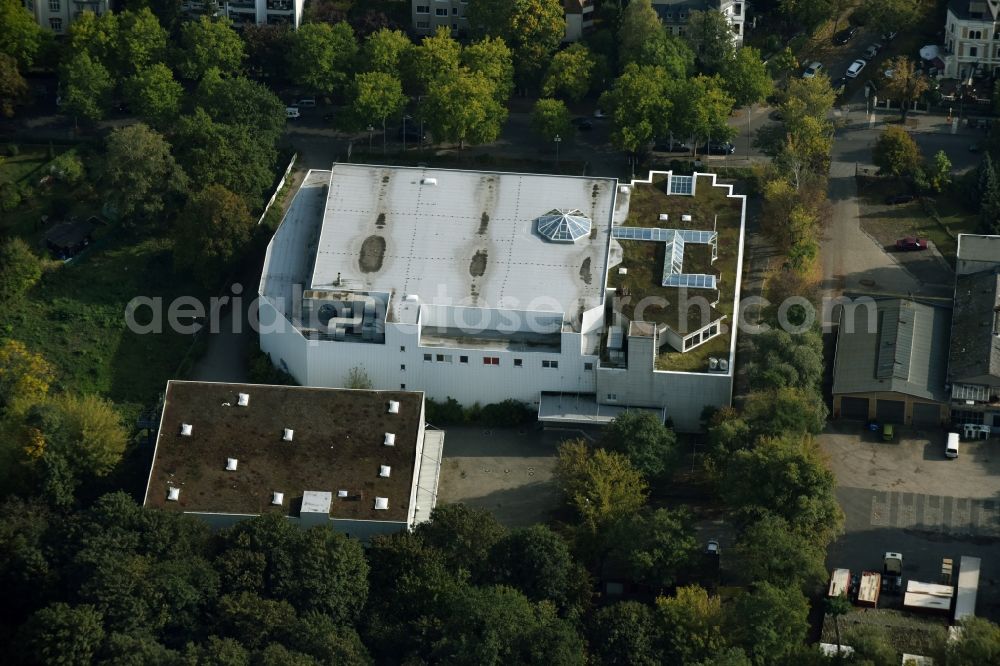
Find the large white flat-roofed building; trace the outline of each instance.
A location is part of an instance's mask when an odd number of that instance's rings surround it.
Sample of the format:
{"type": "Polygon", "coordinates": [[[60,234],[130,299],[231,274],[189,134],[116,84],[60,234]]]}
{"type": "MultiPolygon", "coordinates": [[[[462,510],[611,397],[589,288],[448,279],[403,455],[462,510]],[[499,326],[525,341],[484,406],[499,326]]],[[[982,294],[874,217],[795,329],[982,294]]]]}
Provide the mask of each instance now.
{"type": "Polygon", "coordinates": [[[486,404],[513,398],[539,406],[542,420],[600,423],[627,406],[658,409],[681,430],[697,430],[703,407],[730,404],[735,336],[728,330],[738,302],[744,199],[710,177],[652,174],[649,180],[621,186],[616,179],[349,164],[335,164],[329,171],[310,171],[268,249],[260,287],[261,347],[278,364],[306,386],[344,386],[360,369],[378,389],[421,390],[434,399],[486,404]]]}
{"type": "Polygon", "coordinates": [[[164,405],[143,506],[196,515],[218,529],[266,512],[282,515],[304,527],[325,525],[360,539],[405,530],[428,519],[436,501],[444,431],[425,429],[423,393],[416,392],[357,390],[204,382],[169,381],[164,397],[164,405]]]}

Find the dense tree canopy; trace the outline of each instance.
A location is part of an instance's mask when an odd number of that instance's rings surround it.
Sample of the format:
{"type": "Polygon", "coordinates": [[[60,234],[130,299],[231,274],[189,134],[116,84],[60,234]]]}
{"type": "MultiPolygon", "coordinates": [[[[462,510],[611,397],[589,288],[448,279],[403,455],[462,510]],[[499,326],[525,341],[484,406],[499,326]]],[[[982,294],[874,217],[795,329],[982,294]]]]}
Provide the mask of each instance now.
{"type": "Polygon", "coordinates": [[[583,440],[565,441],[560,447],[555,473],[556,480],[569,505],[574,509],[587,529],[595,533],[619,518],[633,515],[644,505],[649,487],[640,472],[633,467],[624,455],[602,449],[591,450],[583,440]]]}
{"type": "Polygon", "coordinates": [[[42,261],[31,250],[27,244],[20,237],[14,237],[0,243],[0,303],[10,306],[20,299],[41,278],[43,267],[42,261]]]}
{"type": "Polygon", "coordinates": [[[565,22],[562,2],[558,0],[470,0],[466,13],[470,25],[477,34],[501,38],[514,52],[514,61],[520,81],[524,84],[535,81],[547,65],[549,57],[558,47],[565,34],[565,22]]]}
{"type": "Polygon", "coordinates": [[[92,59],[85,51],[72,56],[60,65],[60,80],[62,88],[62,107],[65,112],[74,116],[92,121],[102,119],[107,110],[114,82],[110,73],[99,61],[92,59]]]}
{"type": "Polygon", "coordinates": [[[149,220],[166,206],[169,197],[186,189],[188,179],[175,162],[168,143],[163,136],[143,124],[138,124],[114,130],[107,138],[105,158],[102,171],[104,182],[108,187],[108,199],[119,215],[136,220],[149,220]]]}
{"type": "Polygon", "coordinates": [[[206,284],[210,286],[219,279],[223,270],[237,257],[250,238],[255,223],[243,199],[221,185],[209,185],[202,190],[192,195],[177,222],[175,237],[175,257],[180,267],[190,271],[206,284]]]}
{"type": "Polygon", "coordinates": [[[27,101],[29,92],[27,84],[19,70],[17,60],[11,56],[0,52],[0,116],[11,118],[15,112],[15,107],[27,101]]]}
{"type": "Polygon", "coordinates": [[[546,142],[546,146],[550,146],[557,136],[566,141],[571,140],[574,131],[569,110],[561,100],[553,99],[539,99],[535,104],[531,118],[532,129],[546,142]]]}
{"type": "Polygon", "coordinates": [[[157,63],[139,71],[124,82],[124,94],[131,110],[153,126],[165,128],[175,120],[180,113],[183,91],[181,84],[174,79],[172,71],[163,63],[157,63]]]}
{"type": "Polygon", "coordinates": [[[306,23],[295,34],[292,41],[291,49],[287,56],[290,73],[294,82],[316,93],[329,94],[342,90],[349,80],[349,73],[358,52],[358,46],[352,27],[344,21],[333,25],[322,23],[306,23]]]}
{"type": "Polygon", "coordinates": [[[650,142],[657,138],[666,136],[670,129],[670,115],[673,105],[667,88],[669,81],[666,71],[662,67],[642,66],[629,64],[623,73],[601,97],[600,106],[613,122],[611,137],[612,144],[619,149],[635,154],[643,151],[650,142]]]}
{"type": "Polygon", "coordinates": [[[37,23],[32,15],[19,0],[0,0],[0,52],[14,58],[20,66],[25,67],[31,65],[42,46],[46,36],[43,30],[37,23]]]}
{"type": "Polygon", "coordinates": [[[362,49],[362,56],[361,60],[367,70],[382,72],[399,77],[403,66],[410,56],[414,46],[407,34],[400,30],[391,30],[384,28],[366,36],[362,49]]]}
{"type": "Polygon", "coordinates": [[[180,49],[177,55],[177,64],[179,73],[189,79],[199,80],[205,73],[214,68],[227,75],[236,74],[241,69],[245,56],[243,42],[238,33],[233,30],[228,19],[215,20],[203,14],[198,20],[184,23],[181,29],[180,40],[180,49]]]}
{"type": "Polygon", "coordinates": [[[20,413],[44,400],[55,377],[54,367],[43,357],[29,350],[19,341],[7,338],[0,340],[0,418],[15,413],[20,413]]]}
{"type": "Polygon", "coordinates": [[[428,91],[422,102],[421,113],[436,141],[456,143],[463,147],[467,144],[489,143],[495,141],[507,116],[507,109],[497,100],[494,83],[483,74],[472,72],[465,68],[456,68],[450,75],[437,78],[429,84],[428,91]]]}
{"type": "Polygon", "coordinates": [[[886,128],[878,137],[872,150],[872,158],[881,173],[897,177],[912,176],[919,168],[922,158],[919,147],[911,136],[903,127],[893,125],[886,128]]]}
{"type": "Polygon", "coordinates": [[[574,101],[579,101],[590,90],[592,73],[596,62],[590,51],[584,44],[578,42],[555,54],[550,63],[542,87],[542,93],[547,96],[559,96],[574,101]]]}
{"type": "Polygon", "coordinates": [[[658,417],[650,412],[641,410],[630,410],[615,418],[606,428],[600,442],[602,447],[624,454],[636,469],[648,479],[660,479],[670,470],[676,454],[676,436],[673,431],[666,427],[658,417]]]}

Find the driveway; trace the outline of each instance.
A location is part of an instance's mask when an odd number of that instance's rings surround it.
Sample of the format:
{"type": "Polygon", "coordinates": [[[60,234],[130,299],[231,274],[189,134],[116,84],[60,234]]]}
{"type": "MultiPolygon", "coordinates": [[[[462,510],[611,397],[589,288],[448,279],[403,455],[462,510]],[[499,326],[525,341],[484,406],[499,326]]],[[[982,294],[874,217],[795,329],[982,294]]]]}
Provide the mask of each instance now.
{"type": "MultiPolygon", "coordinates": [[[[837,478],[837,499],[845,513],[845,533],[828,548],[827,568],[845,567],[854,570],[880,570],[883,552],[892,550],[904,554],[904,578],[937,583],[943,558],[952,558],[956,565],[963,554],[982,558],[978,614],[997,620],[1000,616],[1000,454],[995,450],[996,442],[963,442],[959,459],[949,460],[942,455],[946,433],[936,430],[922,432],[904,429],[898,442],[891,444],[873,441],[861,435],[861,424],[837,424],[818,439],[837,478]]],[[[885,597],[880,607],[899,607],[899,598],[885,597]]]]}

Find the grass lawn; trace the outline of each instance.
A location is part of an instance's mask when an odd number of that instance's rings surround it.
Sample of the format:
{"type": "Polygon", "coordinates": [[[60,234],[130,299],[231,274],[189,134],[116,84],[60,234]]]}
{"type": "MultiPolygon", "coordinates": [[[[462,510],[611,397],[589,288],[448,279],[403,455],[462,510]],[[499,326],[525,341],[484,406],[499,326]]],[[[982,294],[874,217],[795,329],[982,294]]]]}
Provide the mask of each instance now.
{"type": "Polygon", "coordinates": [[[910,236],[925,238],[931,241],[946,260],[954,267],[957,248],[957,236],[961,233],[976,233],[980,231],[980,221],[977,211],[969,209],[954,193],[949,191],[923,200],[901,205],[889,206],[884,203],[884,197],[887,191],[885,179],[859,180],[862,228],[884,246],[892,246],[898,238],[910,236]]]}
{"type": "Polygon", "coordinates": [[[42,165],[49,161],[47,147],[35,146],[19,146],[20,152],[15,156],[9,156],[5,146],[0,149],[0,182],[19,182],[42,165]]]}

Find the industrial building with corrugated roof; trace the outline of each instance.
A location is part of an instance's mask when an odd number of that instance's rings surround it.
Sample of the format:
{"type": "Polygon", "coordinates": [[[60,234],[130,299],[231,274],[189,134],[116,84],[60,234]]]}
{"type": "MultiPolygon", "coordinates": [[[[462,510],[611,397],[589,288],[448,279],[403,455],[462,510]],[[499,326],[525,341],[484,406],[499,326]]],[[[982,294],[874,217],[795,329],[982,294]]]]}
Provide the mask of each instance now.
{"type": "Polygon", "coordinates": [[[435,504],[444,433],[425,429],[423,393],[393,392],[205,382],[169,381],[144,502],[147,507],[199,515],[215,527],[224,527],[251,516],[276,512],[307,526],[325,524],[360,538],[403,530],[428,518],[435,504]]]}

